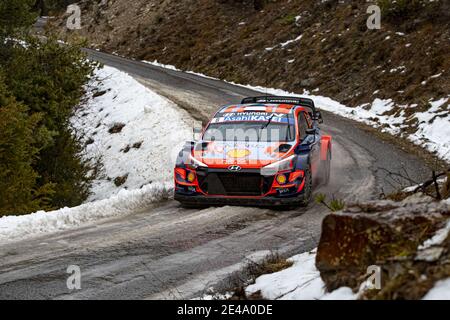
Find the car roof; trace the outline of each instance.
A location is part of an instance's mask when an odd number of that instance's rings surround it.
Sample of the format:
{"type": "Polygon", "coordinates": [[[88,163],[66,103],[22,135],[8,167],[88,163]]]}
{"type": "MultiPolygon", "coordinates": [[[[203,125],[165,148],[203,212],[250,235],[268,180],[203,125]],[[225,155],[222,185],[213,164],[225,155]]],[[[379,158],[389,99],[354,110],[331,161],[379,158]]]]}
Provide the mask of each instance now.
{"type": "Polygon", "coordinates": [[[292,114],[298,108],[304,108],[299,105],[285,104],[263,103],[252,103],[250,104],[241,104],[227,105],[223,106],[219,109],[218,113],[222,113],[245,112],[258,112],[283,113],[292,114]]]}

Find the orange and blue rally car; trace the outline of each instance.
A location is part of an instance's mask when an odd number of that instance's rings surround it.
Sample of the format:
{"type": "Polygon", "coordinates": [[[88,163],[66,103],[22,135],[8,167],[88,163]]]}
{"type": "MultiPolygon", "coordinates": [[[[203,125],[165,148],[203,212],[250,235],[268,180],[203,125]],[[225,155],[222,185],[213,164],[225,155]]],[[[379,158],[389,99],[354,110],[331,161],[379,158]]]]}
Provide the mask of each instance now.
{"type": "Polygon", "coordinates": [[[174,198],[186,207],[215,205],[236,205],[268,207],[286,207],[305,206],[310,202],[314,180],[327,185],[330,178],[332,151],[332,136],[322,134],[318,124],[323,123],[322,116],[311,99],[294,97],[264,96],[246,98],[239,104],[222,107],[202,130],[200,140],[187,142],[178,155],[174,172],[175,193],[174,198]]]}

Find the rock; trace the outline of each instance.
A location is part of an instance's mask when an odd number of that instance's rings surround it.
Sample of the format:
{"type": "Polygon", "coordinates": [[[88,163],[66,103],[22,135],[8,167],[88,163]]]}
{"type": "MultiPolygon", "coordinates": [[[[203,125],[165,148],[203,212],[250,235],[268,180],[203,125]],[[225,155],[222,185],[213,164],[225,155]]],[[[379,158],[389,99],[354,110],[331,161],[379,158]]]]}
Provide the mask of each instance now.
{"type": "Polygon", "coordinates": [[[328,215],[323,221],[322,232],[317,254],[316,265],[327,287],[331,291],[343,286],[357,289],[366,276],[368,266],[375,265],[380,265],[397,261],[403,261],[408,258],[414,259],[418,246],[431,237],[442,224],[450,215],[450,206],[443,202],[431,202],[425,198],[420,199],[415,198],[404,202],[382,201],[376,201],[352,205],[347,208],[342,212],[328,215]]]}

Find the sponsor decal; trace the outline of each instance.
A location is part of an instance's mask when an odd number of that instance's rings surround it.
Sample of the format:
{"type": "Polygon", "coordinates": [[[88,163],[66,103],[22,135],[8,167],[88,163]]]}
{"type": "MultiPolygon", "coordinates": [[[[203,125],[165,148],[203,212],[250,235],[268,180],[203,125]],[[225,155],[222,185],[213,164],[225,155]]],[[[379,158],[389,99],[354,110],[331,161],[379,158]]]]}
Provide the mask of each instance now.
{"type": "Polygon", "coordinates": [[[249,156],[251,154],[250,150],[246,149],[233,149],[227,152],[228,157],[235,158],[241,158],[249,156]]]}
{"type": "Polygon", "coordinates": [[[212,119],[211,123],[215,123],[238,122],[266,122],[270,120],[274,123],[289,123],[287,122],[295,123],[290,120],[287,114],[278,113],[258,112],[240,112],[236,113],[232,112],[230,113],[226,113],[222,114],[218,117],[212,119]]]}

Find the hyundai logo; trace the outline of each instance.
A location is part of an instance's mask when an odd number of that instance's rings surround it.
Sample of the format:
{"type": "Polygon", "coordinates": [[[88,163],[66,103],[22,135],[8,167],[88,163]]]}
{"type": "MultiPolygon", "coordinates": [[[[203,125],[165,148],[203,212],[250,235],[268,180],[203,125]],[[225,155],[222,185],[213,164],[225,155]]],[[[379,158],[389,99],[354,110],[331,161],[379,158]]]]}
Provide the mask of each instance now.
{"type": "Polygon", "coordinates": [[[237,172],[242,170],[242,168],[240,166],[236,165],[232,165],[228,167],[229,172],[230,171],[237,172]]]}

